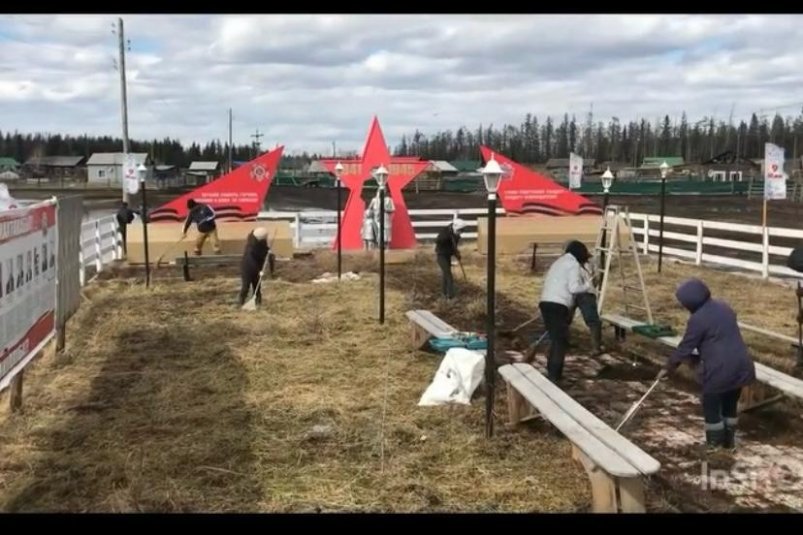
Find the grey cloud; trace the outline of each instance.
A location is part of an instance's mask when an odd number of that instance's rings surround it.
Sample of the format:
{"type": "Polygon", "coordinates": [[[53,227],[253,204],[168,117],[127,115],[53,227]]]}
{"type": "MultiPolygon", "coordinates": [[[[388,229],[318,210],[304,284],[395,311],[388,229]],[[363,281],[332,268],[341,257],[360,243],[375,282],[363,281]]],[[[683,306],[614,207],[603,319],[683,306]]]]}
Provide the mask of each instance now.
{"type": "MultiPolygon", "coordinates": [[[[360,150],[372,115],[378,113],[387,141],[393,145],[416,128],[425,133],[462,126],[518,124],[529,111],[543,121],[548,114],[558,123],[566,111],[583,123],[591,101],[597,118],[619,117],[623,123],[637,118],[676,117],[685,109],[691,121],[716,111],[724,119],[735,101],[738,116],[749,117],[750,111],[790,103],[802,81],[797,66],[803,62],[803,32],[798,32],[802,16],[588,16],[574,15],[348,16],[173,16],[139,15],[125,17],[126,33],[133,43],[128,63],[131,136],[141,138],[180,137],[184,142],[205,141],[226,136],[226,108],[234,108],[236,142],[248,143],[255,127],[266,133],[265,145],[281,142],[290,150],[330,151],[333,138],[344,149],[360,150]]],[[[0,129],[119,135],[120,129],[118,73],[111,68],[117,45],[110,29],[117,16],[0,16],[0,40],[0,129]]]]}

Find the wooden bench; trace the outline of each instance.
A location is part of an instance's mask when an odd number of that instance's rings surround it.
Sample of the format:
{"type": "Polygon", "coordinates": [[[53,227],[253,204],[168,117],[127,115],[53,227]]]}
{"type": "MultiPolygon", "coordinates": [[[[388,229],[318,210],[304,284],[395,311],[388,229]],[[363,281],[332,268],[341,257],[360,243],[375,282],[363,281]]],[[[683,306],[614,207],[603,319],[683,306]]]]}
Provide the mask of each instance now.
{"type": "Polygon", "coordinates": [[[507,384],[508,413],[511,424],[519,423],[527,412],[530,406],[562,432],[572,442],[572,458],[582,464],[590,480],[593,512],[646,512],[643,477],[656,473],[660,468],[660,463],[595,416],[555,385],[529,364],[512,364],[499,367],[499,372],[507,384]]]}
{"type": "MultiPolygon", "coordinates": [[[[740,402],[742,412],[764,406],[779,400],[785,395],[803,400],[803,381],[758,362],[754,362],[756,373],[756,378],[758,382],[746,388],[740,402]],[[780,396],[770,396],[763,385],[767,385],[781,392],[780,396]]],[[[625,332],[631,332],[634,327],[646,323],[617,314],[603,314],[600,319],[614,326],[616,333],[617,340],[624,340],[625,332]]],[[[659,342],[671,348],[677,348],[682,340],[682,336],[667,336],[654,338],[659,342]]]]}
{"type": "Polygon", "coordinates": [[[799,344],[797,338],[785,335],[745,323],[739,322],[739,327],[744,330],[758,334],[761,334],[790,344],[792,348],[797,349],[799,344]]]}
{"type": "Polygon", "coordinates": [[[176,257],[174,261],[174,265],[185,265],[185,261],[188,266],[193,267],[228,266],[239,265],[243,255],[218,255],[210,254],[198,256],[189,253],[186,257],[176,257]]]}
{"type": "Polygon", "coordinates": [[[411,325],[411,337],[413,349],[421,349],[426,345],[430,338],[449,338],[459,331],[427,310],[411,310],[405,313],[411,325]]]}

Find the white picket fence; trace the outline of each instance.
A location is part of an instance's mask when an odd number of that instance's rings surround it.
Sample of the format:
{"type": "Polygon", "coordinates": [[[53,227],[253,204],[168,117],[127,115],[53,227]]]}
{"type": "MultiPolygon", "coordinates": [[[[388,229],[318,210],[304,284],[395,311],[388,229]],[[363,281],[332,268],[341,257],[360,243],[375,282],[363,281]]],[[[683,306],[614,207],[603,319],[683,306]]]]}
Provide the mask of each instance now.
{"type": "MultiPolygon", "coordinates": [[[[316,211],[294,212],[266,211],[258,213],[258,220],[285,220],[290,222],[290,227],[293,231],[295,247],[318,247],[333,241],[336,235],[337,225],[337,211],[316,211]]],[[[455,217],[463,219],[467,224],[466,230],[462,235],[467,239],[477,239],[477,218],[488,214],[486,209],[419,209],[408,211],[418,240],[434,240],[438,231],[455,217]]],[[[504,217],[505,211],[501,208],[497,208],[497,214],[504,217]]]]}
{"type": "MultiPolygon", "coordinates": [[[[675,217],[665,217],[663,254],[692,261],[697,265],[709,265],[760,273],[765,279],[772,275],[779,276],[803,277],[785,266],[786,259],[793,247],[774,244],[778,239],[799,240],[803,247],[803,230],[740,224],[675,217]],[[723,235],[744,236],[743,240],[712,236],[711,233],[723,235]],[[665,228],[688,227],[690,232],[669,231],[665,228]],[[726,254],[716,254],[712,249],[722,250],[726,254]]],[[[115,216],[106,216],[101,218],[85,222],[82,228],[81,259],[81,285],[92,274],[103,270],[105,265],[122,257],[122,248],[115,216]]],[[[315,248],[333,242],[337,229],[336,211],[283,212],[269,211],[259,213],[259,220],[288,220],[293,231],[295,248],[315,248]]],[[[441,228],[455,217],[459,217],[468,223],[464,238],[474,240],[477,236],[477,218],[487,215],[486,209],[425,209],[409,211],[417,239],[421,241],[433,240],[441,228]]],[[[657,253],[659,248],[659,215],[630,213],[634,232],[645,254],[657,253]]],[[[504,209],[498,208],[497,215],[504,216],[504,209]]]]}
{"type": "MultiPolygon", "coordinates": [[[[803,274],[798,273],[786,267],[786,260],[793,247],[772,244],[779,239],[800,240],[799,246],[803,246],[803,230],[796,229],[742,224],[674,217],[665,217],[663,254],[693,261],[697,265],[707,264],[760,273],[766,280],[770,275],[803,278],[803,274]],[[666,230],[667,226],[689,227],[693,231],[686,233],[666,230]],[[711,236],[711,233],[744,236],[743,240],[711,236]],[[711,248],[727,251],[729,255],[711,253],[711,248]]],[[[644,253],[657,253],[659,249],[660,217],[652,214],[630,213],[634,233],[640,240],[641,248],[644,253]]]]}
{"type": "Polygon", "coordinates": [[[122,242],[119,234],[118,225],[115,216],[111,215],[83,222],[81,232],[81,245],[79,255],[80,268],[79,272],[80,284],[84,286],[88,277],[103,270],[104,266],[114,261],[122,258],[122,242]]]}

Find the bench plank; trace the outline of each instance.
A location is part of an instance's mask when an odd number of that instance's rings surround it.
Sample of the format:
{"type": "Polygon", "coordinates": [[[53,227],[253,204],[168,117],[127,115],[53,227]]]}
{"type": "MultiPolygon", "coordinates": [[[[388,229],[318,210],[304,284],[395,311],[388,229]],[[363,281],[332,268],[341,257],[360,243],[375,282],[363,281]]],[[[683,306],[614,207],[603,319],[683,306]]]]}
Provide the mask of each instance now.
{"type": "Polygon", "coordinates": [[[641,473],[647,475],[657,472],[660,468],[660,463],[593,414],[562,390],[554,385],[532,366],[527,364],[517,363],[512,366],[538,386],[541,390],[592,434],[625,459],[641,473]]]}
{"type": "MultiPolygon", "coordinates": [[[[767,384],[777,389],[795,397],[803,399],[803,381],[758,362],[754,362],[756,373],[756,378],[759,382],[767,384]]],[[[633,327],[645,323],[616,314],[603,314],[601,319],[618,327],[632,331],[633,327]]],[[[672,336],[670,337],[661,337],[654,339],[672,348],[677,348],[683,338],[679,336],[672,336]]]]}
{"type": "Polygon", "coordinates": [[[412,322],[423,328],[433,336],[439,338],[451,337],[457,330],[427,310],[412,310],[405,313],[406,317],[412,322]]]}
{"type": "Polygon", "coordinates": [[[798,339],[795,337],[788,336],[755,326],[739,322],[739,327],[744,330],[755,333],[760,334],[779,340],[789,343],[796,347],[798,343],[798,339]]]}
{"type": "MultiPolygon", "coordinates": [[[[191,254],[187,258],[188,264],[198,266],[212,264],[234,264],[239,263],[242,259],[242,255],[221,255],[210,254],[198,256],[191,254]]],[[[174,261],[175,264],[183,265],[185,259],[183,257],[176,257],[174,261]]]]}
{"type": "Polygon", "coordinates": [[[624,316],[619,314],[615,314],[605,314],[601,315],[601,319],[616,326],[629,330],[633,330],[633,327],[638,326],[644,324],[644,322],[635,320],[624,316]]]}
{"type": "Polygon", "coordinates": [[[640,475],[637,469],[620,455],[586,429],[560,406],[556,403],[527,377],[512,365],[506,365],[499,368],[499,372],[511,386],[517,390],[542,414],[556,427],[584,454],[596,464],[612,475],[619,477],[634,477],[640,475]]]}

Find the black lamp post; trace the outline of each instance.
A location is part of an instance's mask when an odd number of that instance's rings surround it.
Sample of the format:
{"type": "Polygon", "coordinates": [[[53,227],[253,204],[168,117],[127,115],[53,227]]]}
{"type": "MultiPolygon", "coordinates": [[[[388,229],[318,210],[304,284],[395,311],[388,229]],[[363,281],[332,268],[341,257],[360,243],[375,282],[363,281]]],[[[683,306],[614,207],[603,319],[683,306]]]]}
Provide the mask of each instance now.
{"type": "Polygon", "coordinates": [[[379,253],[380,257],[380,287],[379,318],[379,323],[384,325],[385,309],[385,185],[389,174],[386,168],[382,165],[374,171],[374,176],[379,188],[379,216],[380,222],[379,243],[380,249],[379,253]]]}
{"type": "Polygon", "coordinates": [[[150,282],[149,246],[147,227],[148,214],[147,209],[146,186],[147,167],[141,163],[137,168],[137,172],[140,184],[142,204],[141,207],[141,217],[143,224],[143,230],[144,250],[146,277],[145,282],[148,289],[150,282]]]}
{"type": "Polygon", "coordinates": [[[801,369],[803,369],[803,287],[799,280],[797,284],[796,295],[798,302],[798,314],[796,319],[798,324],[798,332],[797,353],[796,366],[801,369]]]}
{"type": "Polygon", "coordinates": [[[487,302],[486,306],[487,326],[487,345],[485,361],[486,403],[486,418],[485,425],[487,438],[491,438],[493,434],[493,413],[496,369],[495,348],[495,283],[496,209],[498,188],[503,172],[497,161],[492,156],[482,171],[487,192],[488,224],[487,277],[487,302]]]}
{"type": "Polygon", "coordinates": [[[600,252],[599,260],[600,264],[600,279],[599,281],[600,287],[606,274],[603,270],[606,264],[605,256],[606,257],[605,251],[607,240],[607,232],[606,228],[607,224],[607,216],[606,211],[609,201],[609,191],[613,183],[614,177],[609,167],[608,167],[601,177],[603,189],[603,205],[602,209],[603,213],[603,228],[601,244],[602,250],[600,252]]]}
{"type": "MultiPolygon", "coordinates": [[[[798,325],[797,356],[796,363],[796,367],[803,368],[803,288],[800,281],[797,281],[796,295],[798,307],[798,313],[796,318],[798,325]]],[[[803,273],[803,247],[799,247],[792,250],[787,260],[787,266],[791,269],[799,273],[803,273]]]]}
{"type": "Polygon", "coordinates": [[[658,273],[660,273],[662,268],[662,259],[664,226],[665,208],[666,186],[666,178],[668,173],[669,167],[665,160],[660,166],[661,176],[660,210],[659,237],[658,268],[658,273]]]}
{"type": "Polygon", "coordinates": [[[341,280],[342,266],[342,250],[341,217],[341,178],[344,167],[339,161],[335,166],[337,197],[337,262],[338,280],[341,280]]]}

